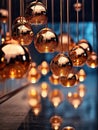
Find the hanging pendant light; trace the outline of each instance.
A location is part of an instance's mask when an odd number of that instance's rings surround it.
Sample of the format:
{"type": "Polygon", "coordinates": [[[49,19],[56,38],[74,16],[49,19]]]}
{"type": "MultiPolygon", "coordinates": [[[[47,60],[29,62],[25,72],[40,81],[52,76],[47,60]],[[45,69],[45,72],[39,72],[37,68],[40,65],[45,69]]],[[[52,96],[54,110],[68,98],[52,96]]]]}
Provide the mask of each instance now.
{"type": "Polygon", "coordinates": [[[50,119],[50,121],[52,128],[52,129],[56,130],[60,130],[59,129],[63,121],[63,119],[59,116],[55,115],[56,116],[52,116],[50,119]]]}
{"type": "Polygon", "coordinates": [[[61,52],[62,51],[62,46],[63,46],[63,50],[64,50],[64,52],[68,52],[68,47],[70,51],[75,46],[75,44],[72,38],[71,38],[71,36],[69,36],[69,34],[66,33],[62,33],[62,36],[61,36],[61,34],[58,35],[58,46],[56,50],[57,52],[61,52]],[[62,46],[61,46],[61,37],[62,37],[62,46]],[[69,38],[69,41],[68,41],[68,38],[69,38]],[[68,45],[68,42],[69,42],[69,45],[68,45]],[[68,46],[69,46],[69,47],[68,46]]]}
{"type": "Polygon", "coordinates": [[[79,39],[78,45],[82,47],[86,52],[88,56],[91,54],[92,50],[92,48],[90,44],[87,40],[83,39],[81,39],[80,41],[79,39]]]}
{"type": "Polygon", "coordinates": [[[63,100],[63,95],[62,91],[58,90],[59,89],[56,89],[52,90],[49,94],[49,99],[51,103],[52,103],[54,107],[58,107],[63,100]]]}
{"type": "Polygon", "coordinates": [[[27,50],[28,49],[26,49],[22,46],[18,44],[2,44],[0,47],[0,53],[1,51],[0,56],[0,71],[7,75],[8,78],[22,78],[28,69],[30,62],[31,61],[30,56],[27,50]]]}
{"type": "Polygon", "coordinates": [[[43,3],[36,1],[32,2],[27,6],[25,13],[26,20],[32,25],[37,25],[46,24],[47,22],[47,15],[46,8],[43,3]]]}
{"type": "Polygon", "coordinates": [[[42,53],[46,53],[55,52],[55,50],[58,45],[58,37],[57,36],[50,28],[46,27],[47,28],[42,28],[44,29],[40,30],[40,32],[38,32],[36,37],[34,41],[35,48],[36,48],[38,52],[42,53]]]}
{"type": "Polygon", "coordinates": [[[65,76],[71,71],[72,67],[72,63],[69,57],[62,53],[60,53],[56,55],[52,60],[50,64],[50,68],[53,74],[57,76],[65,76]]]}
{"type": "Polygon", "coordinates": [[[61,85],[63,85],[65,87],[73,87],[75,85],[76,81],[76,77],[75,73],[71,72],[69,72],[67,76],[64,76],[60,77],[60,81],[61,85]]]}
{"type": "Polygon", "coordinates": [[[37,116],[40,114],[40,113],[42,109],[42,104],[40,103],[39,102],[36,106],[32,107],[32,111],[36,117],[37,116]]]}

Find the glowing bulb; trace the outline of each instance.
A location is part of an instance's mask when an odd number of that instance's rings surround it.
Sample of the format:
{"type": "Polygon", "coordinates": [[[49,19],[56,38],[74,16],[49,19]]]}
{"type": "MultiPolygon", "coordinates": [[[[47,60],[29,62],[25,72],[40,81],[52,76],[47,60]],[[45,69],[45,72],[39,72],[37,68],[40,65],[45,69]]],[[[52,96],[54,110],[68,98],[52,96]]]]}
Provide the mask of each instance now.
{"type": "Polygon", "coordinates": [[[49,71],[50,69],[48,63],[45,61],[43,61],[38,67],[38,69],[41,73],[42,75],[46,75],[49,71]]]}
{"type": "Polygon", "coordinates": [[[47,83],[45,82],[44,81],[41,85],[41,95],[44,99],[45,98],[48,96],[49,91],[49,87],[47,83]]]}
{"type": "Polygon", "coordinates": [[[53,74],[49,77],[49,80],[52,84],[57,85],[59,84],[59,76],[57,76],[53,74]]]}
{"type": "Polygon", "coordinates": [[[84,98],[83,97],[85,96],[86,92],[86,88],[84,84],[80,84],[77,88],[77,92],[79,93],[80,97],[84,98]]]}
{"type": "Polygon", "coordinates": [[[75,130],[75,128],[70,126],[67,126],[62,129],[63,130],[75,130]]]}
{"type": "Polygon", "coordinates": [[[86,76],[86,74],[84,70],[82,69],[81,68],[77,74],[80,82],[83,82],[85,80],[86,76]]]}

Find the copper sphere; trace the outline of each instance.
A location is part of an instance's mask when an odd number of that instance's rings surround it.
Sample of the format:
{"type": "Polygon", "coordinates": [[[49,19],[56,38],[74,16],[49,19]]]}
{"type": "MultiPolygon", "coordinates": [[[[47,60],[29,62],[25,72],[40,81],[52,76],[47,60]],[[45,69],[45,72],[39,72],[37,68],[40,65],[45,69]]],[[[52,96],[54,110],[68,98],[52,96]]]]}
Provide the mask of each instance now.
{"type": "Polygon", "coordinates": [[[31,2],[27,7],[25,12],[25,16],[27,20],[30,24],[35,25],[46,24],[47,22],[47,15],[46,8],[43,3],[34,1],[35,2],[31,2]]]}
{"type": "Polygon", "coordinates": [[[90,55],[92,51],[92,47],[88,41],[84,39],[81,39],[78,43],[78,45],[82,47],[86,52],[88,56],[90,55]]]}
{"type": "Polygon", "coordinates": [[[88,58],[86,62],[87,66],[91,68],[95,68],[98,67],[98,57],[96,53],[94,52],[92,52],[90,56],[88,58]]]}
{"type": "Polygon", "coordinates": [[[34,33],[33,32],[30,24],[26,21],[24,17],[18,17],[15,21],[12,28],[12,35],[13,39],[15,39],[17,41],[19,41],[17,42],[23,45],[27,45],[31,44],[34,37],[34,33]]]}
{"type": "Polygon", "coordinates": [[[76,45],[73,49],[69,51],[69,56],[72,61],[73,65],[73,66],[80,67],[78,66],[83,66],[85,63],[88,57],[87,58],[87,54],[85,50],[80,46],[76,45]]]}
{"type": "Polygon", "coordinates": [[[67,126],[62,129],[63,130],[75,130],[75,128],[70,126],[67,126]]]}
{"type": "Polygon", "coordinates": [[[81,11],[82,7],[82,4],[78,2],[74,4],[74,9],[77,11],[81,11]]]}
{"type": "Polygon", "coordinates": [[[53,116],[50,118],[50,122],[52,127],[54,130],[58,130],[60,127],[63,121],[63,120],[60,116],[54,115],[56,116],[53,116]]]}
{"type": "Polygon", "coordinates": [[[54,107],[58,107],[59,105],[63,100],[63,94],[61,90],[55,89],[53,90],[49,93],[49,99],[51,103],[52,103],[54,107]]]}
{"type": "Polygon", "coordinates": [[[66,52],[67,52],[72,49],[75,45],[74,41],[73,40],[69,34],[65,33],[61,34],[63,35],[59,34],[58,37],[58,46],[56,50],[57,52],[61,52],[62,50],[63,47],[63,51],[66,52]],[[62,41],[62,43],[60,42],[62,41]],[[62,40],[61,39],[62,37],[62,40]]]}
{"type": "Polygon", "coordinates": [[[5,23],[7,23],[8,19],[8,10],[4,9],[0,9],[0,22],[5,23]]]}
{"type": "Polygon", "coordinates": [[[52,60],[50,64],[50,68],[53,74],[57,76],[66,76],[67,75],[70,70],[71,72],[72,66],[73,68],[72,63],[69,57],[62,53],[60,53],[56,55],[52,60]]]}
{"type": "Polygon", "coordinates": [[[63,85],[65,87],[73,87],[75,85],[76,81],[76,75],[74,73],[70,72],[70,74],[69,72],[67,76],[64,76],[60,77],[60,81],[61,85],[63,85]]]}
{"type": "Polygon", "coordinates": [[[0,46],[0,73],[6,74],[7,76],[7,78],[22,78],[24,74],[25,74],[28,69],[30,62],[31,58],[30,60],[30,56],[27,50],[28,49],[26,49],[22,46],[18,44],[3,44],[1,45],[0,46]]]}
{"type": "Polygon", "coordinates": [[[36,48],[38,52],[42,53],[46,53],[55,52],[56,50],[57,45],[58,47],[58,38],[56,34],[49,28],[44,28],[39,32],[38,32],[36,37],[34,41],[35,48],[36,48]]]}

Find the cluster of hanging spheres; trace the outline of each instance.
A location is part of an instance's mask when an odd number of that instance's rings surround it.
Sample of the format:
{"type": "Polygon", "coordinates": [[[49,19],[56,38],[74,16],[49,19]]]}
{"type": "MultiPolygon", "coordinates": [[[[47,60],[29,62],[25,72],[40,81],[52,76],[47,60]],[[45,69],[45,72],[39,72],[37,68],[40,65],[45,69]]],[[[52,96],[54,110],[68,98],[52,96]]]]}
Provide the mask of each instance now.
{"type": "MultiPolygon", "coordinates": [[[[75,43],[71,37],[67,34],[63,34],[58,36],[56,34],[53,30],[48,27],[46,27],[42,29],[35,35],[32,28],[32,25],[40,25],[47,24],[48,20],[47,15],[47,10],[43,3],[36,1],[35,2],[31,2],[27,7],[24,16],[19,16],[21,17],[16,18],[12,26],[12,35],[10,40],[5,40],[5,42],[4,43],[0,45],[0,79],[3,80],[10,78],[22,78],[26,73],[28,68],[30,68],[31,61],[31,57],[27,48],[25,48],[33,42],[31,41],[34,41],[34,45],[36,49],[39,53],[49,53],[58,52],[58,53],[51,61],[50,65],[50,69],[53,74],[53,75],[58,76],[61,83],[65,86],[71,86],[75,84],[78,79],[76,73],[73,69],[73,67],[80,67],[84,65],[85,63],[90,67],[95,69],[98,65],[98,58],[96,53],[94,52],[92,47],[88,41],[84,39],[80,40],[76,45],[75,43]]],[[[39,79],[40,76],[38,75],[36,71],[33,71],[35,75],[37,75],[39,79]]]]}

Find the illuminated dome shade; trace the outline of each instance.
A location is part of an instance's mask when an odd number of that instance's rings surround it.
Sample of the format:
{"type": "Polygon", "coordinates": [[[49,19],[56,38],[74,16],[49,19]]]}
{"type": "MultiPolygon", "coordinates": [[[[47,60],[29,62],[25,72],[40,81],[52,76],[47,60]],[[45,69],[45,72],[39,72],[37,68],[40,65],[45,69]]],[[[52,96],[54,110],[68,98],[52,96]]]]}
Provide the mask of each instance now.
{"type": "Polygon", "coordinates": [[[45,28],[41,30],[37,35],[34,41],[35,48],[36,48],[38,52],[42,53],[46,53],[55,52],[56,50],[57,45],[58,47],[58,38],[56,34],[50,29],[49,28],[45,28]]]}
{"type": "Polygon", "coordinates": [[[72,47],[72,50],[69,51],[69,56],[72,61],[73,65],[73,66],[80,67],[78,66],[83,66],[85,63],[88,57],[87,58],[87,54],[85,50],[80,46],[76,45],[73,49],[72,47]]]}
{"type": "Polygon", "coordinates": [[[34,34],[32,30],[31,26],[26,20],[24,17],[18,17],[14,22],[12,29],[12,35],[13,39],[14,39],[19,42],[19,43],[23,45],[27,45],[31,44],[34,36],[34,34]]]}
{"type": "Polygon", "coordinates": [[[72,49],[75,45],[74,41],[73,40],[69,34],[65,33],[61,34],[63,35],[59,34],[58,37],[58,46],[56,50],[57,52],[61,52],[62,50],[62,45],[63,47],[63,51],[67,52],[72,49]],[[61,41],[61,37],[62,39],[62,44],[61,41]],[[69,38],[69,39],[68,40],[68,38],[69,38]]]}
{"type": "Polygon", "coordinates": [[[57,76],[65,76],[71,71],[72,67],[72,63],[69,57],[68,58],[65,54],[61,53],[59,54],[57,54],[52,60],[50,64],[50,68],[53,74],[57,76]]]}
{"type": "Polygon", "coordinates": [[[26,72],[29,66],[30,62],[30,57],[28,52],[27,49],[26,49],[22,46],[18,44],[2,44],[0,47],[0,77],[2,73],[4,76],[6,73],[7,78],[22,78],[26,72]]]}
{"type": "Polygon", "coordinates": [[[90,44],[87,40],[83,39],[81,39],[78,43],[78,45],[82,47],[86,52],[88,56],[91,54],[92,50],[92,48],[90,44]]]}
{"type": "Polygon", "coordinates": [[[46,24],[47,23],[47,19],[46,8],[43,3],[34,1],[35,2],[31,2],[27,7],[25,12],[25,16],[27,20],[28,21],[30,22],[28,23],[35,25],[46,24]]]}

